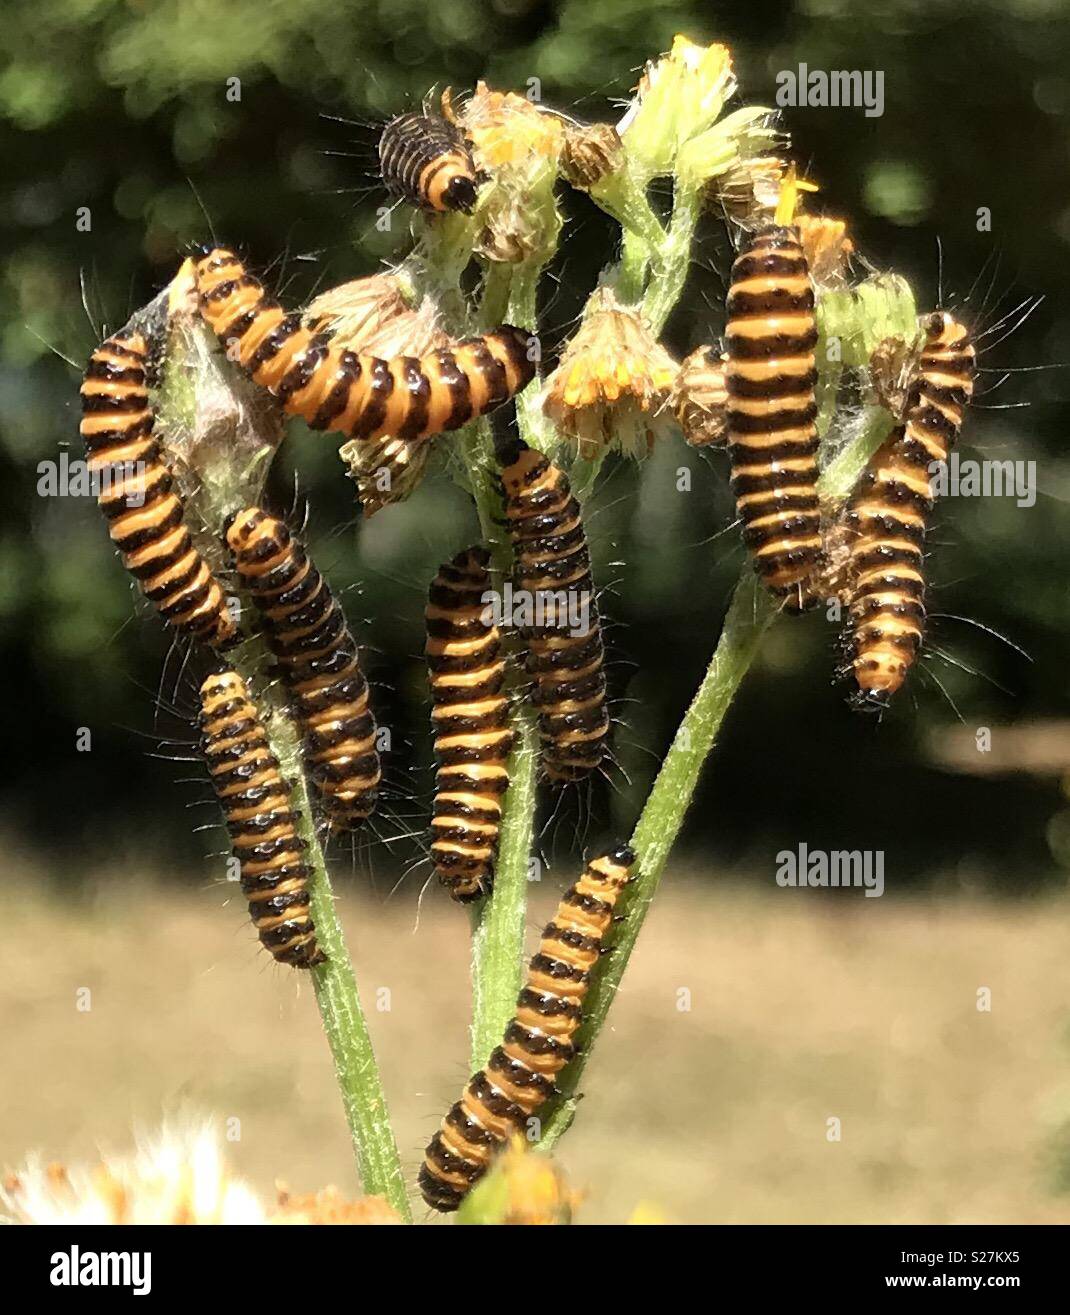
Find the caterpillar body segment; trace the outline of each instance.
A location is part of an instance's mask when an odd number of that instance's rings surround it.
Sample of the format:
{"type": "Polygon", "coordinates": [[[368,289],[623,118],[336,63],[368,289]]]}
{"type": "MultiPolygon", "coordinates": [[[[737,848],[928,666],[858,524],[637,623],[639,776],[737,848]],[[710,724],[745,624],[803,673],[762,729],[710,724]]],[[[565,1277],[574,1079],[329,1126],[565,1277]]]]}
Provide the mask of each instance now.
{"type": "Polygon", "coordinates": [[[261,942],[278,962],[305,969],[326,961],[316,941],[314,924],[309,914],[308,868],[303,859],[304,841],[297,835],[289,788],[280,775],[278,761],[271,752],[267,734],[242,678],[232,669],[207,677],[201,688],[201,745],[214,789],[224,812],[234,855],[239,860],[241,888],[248,899],[251,917],[261,942]]]}
{"type": "Polygon", "coordinates": [[[436,780],[431,852],[436,875],[455,901],[466,904],[490,892],[497,847],[503,795],[509,782],[506,760],[515,740],[508,721],[509,697],[502,692],[505,671],[497,625],[485,618],[487,605],[483,597],[490,586],[487,551],[479,546],[467,549],[441,568],[428,593],[426,654],[434,704],[435,750],[439,765],[436,780]]]}
{"type": "Polygon", "coordinates": [[[761,579],[775,595],[789,599],[818,563],[822,546],[817,489],[817,430],[814,293],[796,227],[776,224],[760,231],[747,242],[733,265],[727,305],[726,346],[727,427],[733,489],[744,528],[743,536],[761,579]]]}
{"type": "Polygon", "coordinates": [[[184,507],[153,431],[155,419],[147,391],[147,345],[141,333],[124,331],[110,337],[92,353],[81,387],[82,415],[80,430],[86,449],[88,469],[102,483],[98,501],[124,566],[134,575],[146,597],[155,605],[162,618],[181,633],[219,648],[233,641],[237,633],[221,586],[195,546],[185,522],[184,507]]]}
{"type": "Polygon", "coordinates": [[[845,522],[850,550],[849,666],[857,686],[850,702],[860,709],[883,710],[902,685],[921,648],[925,623],[924,541],[933,504],[929,465],[946,460],[963,424],[965,408],[972,395],[976,353],[965,328],[945,312],[936,312],[924,320],[925,338],[907,397],[905,420],[874,455],[849,506],[845,522]]]}
{"type": "Polygon", "coordinates": [[[621,845],[590,861],[578,881],[565,893],[551,922],[547,924],[517,1002],[517,1012],[484,1069],[474,1075],[428,1145],[417,1182],[428,1206],[443,1212],[454,1211],[512,1134],[524,1131],[528,1120],[556,1093],[555,1078],[576,1054],[575,1036],[583,1020],[582,1007],[621,893],[629,882],[636,855],[621,845]]]}
{"type": "Polygon", "coordinates": [[[606,705],[604,648],[581,511],[564,473],[537,451],[519,443],[503,454],[501,477],[505,499],[505,516],[514,552],[514,589],[543,607],[544,620],[522,631],[528,647],[526,670],[533,680],[544,772],[553,782],[579,781],[600,764],[606,752],[610,722],[606,705]],[[577,608],[582,624],[576,626],[577,608]]]}
{"type": "Polygon", "coordinates": [[[385,186],[395,195],[417,207],[435,213],[453,211],[470,214],[476,202],[478,188],[484,177],[476,170],[469,144],[462,130],[454,123],[439,115],[411,112],[394,118],[384,127],[379,144],[380,167],[385,186]]]}
{"type": "Polygon", "coordinates": [[[311,427],[370,441],[389,436],[412,441],[454,430],[512,398],[534,378],[536,355],[528,332],[506,324],[481,337],[462,340],[419,357],[399,356],[389,360],[357,353],[335,343],[331,335],[302,325],[300,314],[287,314],[233,252],[218,247],[197,261],[196,270],[200,307],[205,320],[244,369],[278,399],[287,413],[302,417],[311,427]]]}
{"type": "Polygon", "coordinates": [[[376,725],[356,643],[339,604],[303,547],[281,519],[258,507],[249,507],[233,515],[225,534],[243,584],[248,588],[260,613],[268,641],[285,681],[304,740],[306,766],[333,830],[349,831],[370,816],[376,804],[381,774],[376,725]]]}

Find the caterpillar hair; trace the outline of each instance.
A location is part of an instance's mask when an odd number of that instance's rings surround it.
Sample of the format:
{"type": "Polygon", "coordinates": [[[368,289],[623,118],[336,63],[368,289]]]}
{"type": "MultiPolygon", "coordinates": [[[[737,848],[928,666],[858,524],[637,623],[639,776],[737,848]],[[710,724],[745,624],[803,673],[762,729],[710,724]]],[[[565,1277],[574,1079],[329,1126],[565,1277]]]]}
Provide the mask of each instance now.
{"type": "Polygon", "coordinates": [[[506,760],[515,739],[508,723],[508,698],[502,691],[505,669],[497,626],[484,618],[487,606],[482,597],[490,586],[488,550],[478,546],[469,548],[441,567],[428,592],[426,653],[434,705],[435,751],[439,766],[436,779],[431,853],[436,875],[455,901],[466,903],[490,892],[501,816],[501,800],[509,782],[506,760]]]}
{"type": "Polygon", "coordinates": [[[483,178],[476,170],[469,145],[462,130],[442,116],[413,112],[394,118],[384,127],[379,144],[379,158],[383,181],[390,192],[417,207],[433,212],[457,211],[469,215],[475,205],[478,187],[483,178]]]}
{"type": "Polygon", "coordinates": [[[81,387],[83,416],[79,427],[86,448],[88,468],[100,485],[98,500],[123,563],[163,618],[181,633],[220,648],[234,639],[237,630],[228,610],[223,589],[196,548],[184,520],[184,509],[154,430],[155,416],[148,397],[146,374],[147,346],[141,333],[123,331],[109,338],[92,353],[81,387]]]}
{"type": "Polygon", "coordinates": [[[278,761],[270,750],[266,732],[241,676],[231,669],[207,677],[200,690],[201,745],[215,792],[224,811],[234,856],[239,860],[241,889],[248,898],[251,917],[260,940],[278,962],[300,968],[309,968],[326,961],[316,942],[314,923],[309,915],[308,867],[303,860],[304,841],[296,834],[290,791],[280,774],[278,761]]]}
{"type": "Polygon", "coordinates": [[[903,683],[921,648],[925,623],[923,554],[927,523],[934,502],[930,483],[929,464],[945,461],[960,432],[966,406],[972,396],[976,353],[966,329],[947,312],[936,312],[923,319],[924,341],[907,397],[905,419],[872,458],[847,509],[846,528],[849,545],[850,606],[848,615],[850,667],[857,685],[850,702],[859,709],[883,710],[903,683]]]}
{"type": "Polygon", "coordinates": [[[538,708],[542,764],[549,779],[565,783],[582,779],[603,761],[609,729],[603,643],[580,507],[571,493],[568,478],[542,454],[517,440],[500,451],[506,520],[514,551],[514,589],[528,597],[536,613],[541,603],[545,622],[522,629],[528,648],[525,668],[534,681],[534,700],[538,708]],[[573,597],[579,602],[585,626],[573,626],[568,604],[573,597]]]}
{"type": "Polygon", "coordinates": [[[513,1132],[522,1131],[531,1117],[556,1092],[555,1078],[577,1053],[574,1037],[582,1022],[582,1006],[620,895],[630,878],[636,855],[621,845],[588,862],[579,880],[565,893],[551,922],[546,926],[517,1003],[517,1012],[485,1068],[470,1079],[461,1098],[450,1110],[427,1147],[418,1180],[425,1202],[437,1211],[454,1211],[513,1132]]]}
{"type": "Polygon", "coordinates": [[[224,344],[236,344],[235,357],[256,382],[270,391],[289,414],[301,416],[312,428],[337,432],[359,440],[374,440],[388,435],[413,441],[456,429],[510,399],[531,382],[536,370],[531,334],[507,324],[481,337],[466,339],[419,357],[400,356],[389,360],[358,354],[334,343],[331,334],[302,326],[300,314],[287,314],[232,251],[216,247],[197,261],[196,274],[200,306],[205,320],[224,344]]]}
{"type": "Polygon", "coordinates": [[[281,519],[254,505],[233,514],[225,533],[240,579],[249,590],[260,613],[270,647],[280,666],[305,743],[306,765],[333,830],[348,831],[370,816],[376,804],[381,770],[367,681],[361,670],[358,649],[341,608],[305,550],[281,519]]]}
{"type": "Polygon", "coordinates": [[[821,546],[820,517],[817,487],[816,369],[814,351],[817,340],[813,289],[797,228],[778,222],[759,231],[745,243],[733,266],[727,304],[726,345],[727,428],[733,490],[744,527],[743,540],[753,556],[756,570],[771,592],[789,599],[818,563],[821,546]]]}

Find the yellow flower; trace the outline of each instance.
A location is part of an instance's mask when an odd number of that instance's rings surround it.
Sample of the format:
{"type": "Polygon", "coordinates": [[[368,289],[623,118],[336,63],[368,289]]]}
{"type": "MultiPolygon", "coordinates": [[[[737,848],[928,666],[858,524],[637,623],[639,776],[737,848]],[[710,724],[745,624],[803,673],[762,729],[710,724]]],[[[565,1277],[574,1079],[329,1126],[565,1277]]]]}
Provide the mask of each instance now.
{"type": "Polygon", "coordinates": [[[673,173],[681,146],[713,126],[736,87],[730,52],[725,45],[700,46],[677,34],[670,53],[648,64],[635,92],[633,103],[617,127],[630,157],[647,178],[673,173]]]}
{"type": "Polygon", "coordinates": [[[521,1134],[515,1134],[506,1149],[497,1159],[491,1171],[473,1190],[462,1205],[457,1221],[472,1224],[555,1225],[570,1224],[582,1197],[570,1189],[564,1176],[548,1154],[532,1150],[521,1134]]]}
{"type": "Polygon", "coordinates": [[[561,223],[554,196],[554,185],[564,138],[564,125],[558,116],[516,94],[496,92],[480,81],[458,120],[472,144],[476,165],[487,176],[480,188],[473,220],[480,226],[475,251],[490,262],[518,263],[533,257],[547,258],[556,245],[561,223]]]}
{"type": "Polygon", "coordinates": [[[637,309],[620,306],[610,288],[601,288],[590,297],[581,325],[565,350],[558,365],[547,381],[543,404],[546,414],[563,433],[575,440],[580,457],[592,458],[611,445],[632,456],[644,456],[670,419],[668,405],[678,366],[651,333],[637,309]]]}

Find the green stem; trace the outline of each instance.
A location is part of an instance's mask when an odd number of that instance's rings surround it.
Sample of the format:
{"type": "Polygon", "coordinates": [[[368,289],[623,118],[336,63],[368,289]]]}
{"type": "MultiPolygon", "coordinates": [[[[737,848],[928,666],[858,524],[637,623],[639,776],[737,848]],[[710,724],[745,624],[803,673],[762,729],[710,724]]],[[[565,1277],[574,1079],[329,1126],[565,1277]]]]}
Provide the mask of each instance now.
{"type": "MultiPolygon", "coordinates": [[[[285,778],[291,782],[294,806],[299,814],[297,829],[306,846],[304,858],[310,869],[311,908],[318,942],[328,962],[311,970],[314,991],[331,1053],[364,1192],[383,1196],[406,1223],[412,1221],[402,1168],[376,1060],[319,839],[312,818],[312,807],[302,766],[300,739],[289,717],[278,705],[276,696],[267,696],[276,701],[276,713],[269,725],[269,740],[285,778]]],[[[243,675],[248,681],[253,672],[244,670],[243,675]]]]}
{"type": "MultiPolygon", "coordinates": [[[[630,841],[638,856],[636,877],[621,903],[623,920],[604,968],[596,976],[585,1006],[585,1022],[580,1034],[581,1054],[560,1079],[566,1096],[556,1103],[545,1119],[540,1145],[551,1148],[572,1123],[576,1107],[575,1093],[628,962],[659,884],[668,854],[679,833],[706,759],[713,747],[727,711],[760,646],[760,640],[779,611],[776,601],[757,581],[749,561],[743,567],[712,660],[667,753],[630,841]]],[[[819,482],[821,496],[834,504],[846,496],[857,477],[858,470],[891,427],[891,418],[880,408],[869,408],[860,436],[826,471],[819,482]]]]}
{"type": "MultiPolygon", "coordinates": [[[[187,498],[187,513],[209,562],[218,570],[226,570],[219,532],[228,512],[259,500],[269,461],[280,436],[277,410],[227,363],[206,326],[197,318],[177,318],[171,327],[158,401],[161,432],[169,436],[173,452],[180,449],[199,477],[194,494],[187,498]]],[[[311,907],[318,941],[329,961],[310,972],[365,1192],[384,1196],[403,1219],[412,1222],[401,1167],[382,1086],[313,817],[303,766],[300,741],[277,686],[268,686],[260,700],[269,743],[284,776],[292,785],[292,797],[310,874],[311,907]]],[[[227,660],[253,688],[269,660],[262,643],[254,638],[227,654],[227,660]]]]}

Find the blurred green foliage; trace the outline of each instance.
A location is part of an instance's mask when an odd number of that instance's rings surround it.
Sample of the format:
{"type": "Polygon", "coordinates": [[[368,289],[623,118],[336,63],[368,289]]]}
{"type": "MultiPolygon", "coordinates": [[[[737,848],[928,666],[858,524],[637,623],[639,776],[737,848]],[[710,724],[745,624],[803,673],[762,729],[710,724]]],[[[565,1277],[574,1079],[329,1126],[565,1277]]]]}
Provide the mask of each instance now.
{"type": "MultiPolygon", "coordinates": [[[[968,620],[936,619],[928,661],[881,727],[851,717],[829,685],[835,634],[821,615],[776,627],[717,750],[687,835],[706,856],[743,864],[793,844],[884,847],[891,887],[934,872],[1028,888],[1053,873],[1044,827],[1059,805],[1053,780],[944,776],[923,759],[922,735],[961,716],[968,727],[1070,713],[1067,677],[1070,464],[1065,456],[1065,373],[1035,368],[1069,360],[1070,25],[1063,0],[928,0],[675,3],[659,0],[371,2],[292,0],[7,0],[0,71],[0,134],[7,181],[0,203],[4,297],[0,303],[0,621],[12,751],[4,757],[7,829],[33,843],[60,847],[87,863],[118,850],[147,863],[201,852],[182,807],[206,794],[175,779],[198,774],[151,756],[159,735],[180,758],[191,741],[191,678],[123,574],[90,501],[39,497],[37,462],[78,454],[77,375],[92,345],[170,278],[187,243],[215,234],[242,247],[298,305],[314,288],[371,271],[407,241],[403,209],[386,235],[375,228],[374,137],[384,117],[417,104],[432,87],[538,87],[545,102],[581,117],[614,118],[643,61],[668,46],[675,31],[731,44],[746,101],[773,103],[777,71],[797,67],[883,70],[885,115],[867,119],[860,109],[785,109],[797,156],[831,212],[850,216],[858,245],[876,265],[908,276],[922,304],[936,302],[941,239],[944,297],[990,324],[1027,295],[1046,299],[1018,333],[990,335],[984,384],[1018,369],[970,415],[962,455],[1035,458],[1041,497],[1029,510],[1005,500],[959,500],[942,507],[932,545],[933,608],[968,620]],[[73,749],[78,726],[94,731],[90,759],[73,749]],[[1029,662],[979,625],[1005,634],[1030,654],[1029,662]],[[992,233],[977,230],[980,206],[992,210],[992,233]]],[[[627,826],[709,654],[740,557],[722,457],[701,458],[675,441],[643,467],[611,466],[592,504],[591,533],[612,619],[621,771],[591,798],[589,825],[571,801],[550,823],[546,844],[627,826]],[[694,467],[693,492],[675,492],[679,466],[694,467]]],[[[467,542],[475,527],[462,496],[440,476],[362,527],[329,440],[294,429],[275,482],[280,506],[308,497],[313,543],[372,647],[385,722],[396,730],[396,817],[384,830],[420,829],[430,788],[420,647],[423,592],[439,560],[467,542]]],[[[550,339],[567,328],[605,260],[614,230],[582,197],[572,197],[561,256],[546,287],[545,323],[550,339]]],[[[669,324],[669,346],[681,353],[718,333],[730,251],[722,224],[711,215],[697,248],[691,291],[669,324]]]]}

